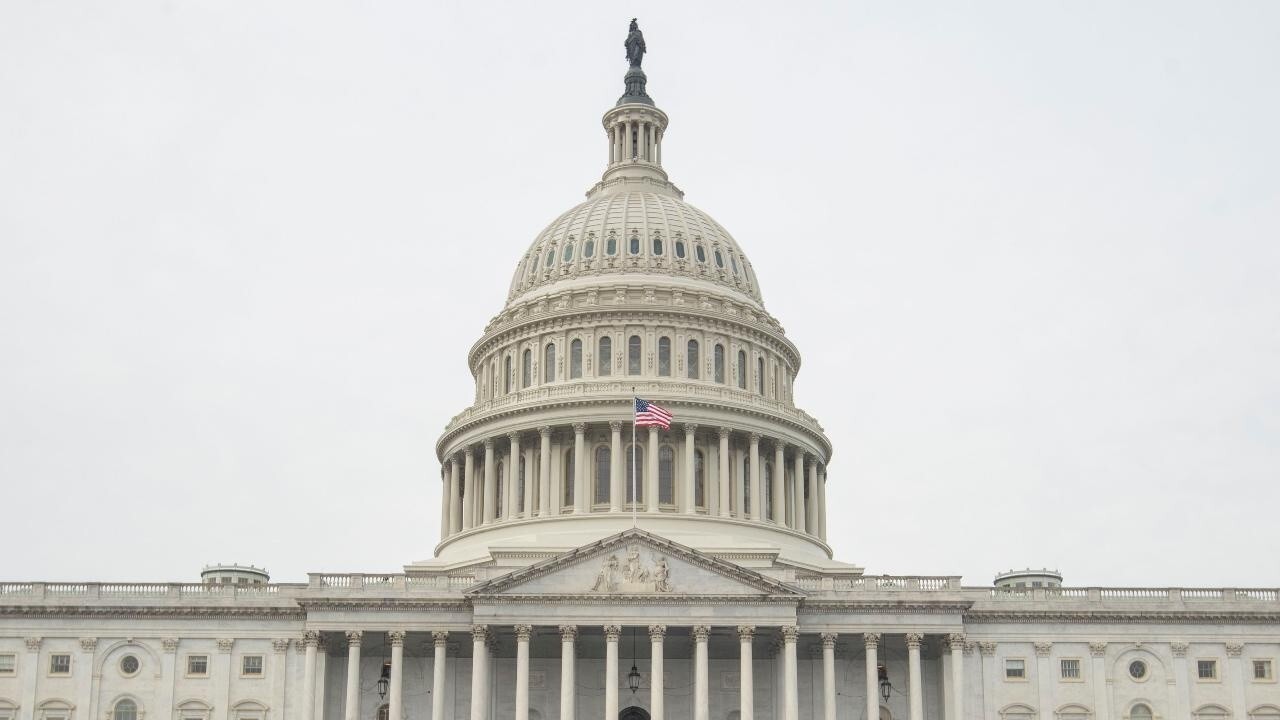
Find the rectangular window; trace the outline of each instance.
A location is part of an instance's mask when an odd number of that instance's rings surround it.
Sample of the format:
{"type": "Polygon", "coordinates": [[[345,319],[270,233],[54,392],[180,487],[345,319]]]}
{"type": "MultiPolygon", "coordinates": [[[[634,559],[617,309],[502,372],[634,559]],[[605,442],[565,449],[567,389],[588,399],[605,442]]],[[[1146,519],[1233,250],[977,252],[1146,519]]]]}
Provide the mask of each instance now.
{"type": "Polygon", "coordinates": [[[16,655],[10,653],[6,654],[0,654],[0,676],[11,676],[16,674],[16,655]]]}
{"type": "Polygon", "coordinates": [[[1060,660],[1061,676],[1062,680],[1076,680],[1081,679],[1080,659],[1069,659],[1065,658],[1060,660]]]}
{"type": "Polygon", "coordinates": [[[1253,679],[1259,681],[1270,681],[1274,679],[1273,672],[1273,665],[1271,660],[1252,660],[1253,672],[1253,679]]]}
{"type": "Polygon", "coordinates": [[[1026,676],[1025,660],[1021,659],[1005,659],[1005,678],[1011,680],[1024,680],[1026,676]]]}
{"type": "Polygon", "coordinates": [[[247,676],[261,676],[263,673],[263,657],[260,655],[247,655],[242,657],[242,675],[247,676]]]}
{"type": "Polygon", "coordinates": [[[71,669],[71,656],[68,654],[52,654],[50,657],[50,674],[61,675],[69,674],[71,669]]]}
{"type": "Polygon", "coordinates": [[[1201,680],[1215,680],[1218,678],[1217,671],[1217,660],[1197,660],[1197,677],[1201,680]]]}
{"type": "Polygon", "coordinates": [[[187,658],[187,675],[192,676],[204,676],[208,674],[208,655],[189,655],[187,658]]]}

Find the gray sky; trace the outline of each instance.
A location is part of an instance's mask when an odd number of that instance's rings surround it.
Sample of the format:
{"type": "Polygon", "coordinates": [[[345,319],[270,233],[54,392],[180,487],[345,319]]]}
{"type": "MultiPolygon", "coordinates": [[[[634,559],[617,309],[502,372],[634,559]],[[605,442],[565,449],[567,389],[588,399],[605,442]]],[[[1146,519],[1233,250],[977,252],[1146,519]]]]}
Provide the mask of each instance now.
{"type": "Polygon", "coordinates": [[[598,118],[620,95],[626,20],[639,14],[648,44],[649,91],[672,118],[663,160],[688,200],[726,225],[753,260],[769,308],[804,354],[796,399],[823,423],[836,447],[828,491],[836,556],[878,573],[963,574],[974,585],[1011,566],[1061,567],[1070,584],[1280,586],[1280,131],[1280,2],[685,3],[157,2],[0,2],[0,506],[6,521],[0,579],[189,580],[206,561],[254,562],[291,581],[310,571],[386,571],[429,556],[438,537],[436,435],[472,398],[464,353],[502,303],[517,258],[547,221],[579,201],[603,168],[606,143],[598,118]]]}

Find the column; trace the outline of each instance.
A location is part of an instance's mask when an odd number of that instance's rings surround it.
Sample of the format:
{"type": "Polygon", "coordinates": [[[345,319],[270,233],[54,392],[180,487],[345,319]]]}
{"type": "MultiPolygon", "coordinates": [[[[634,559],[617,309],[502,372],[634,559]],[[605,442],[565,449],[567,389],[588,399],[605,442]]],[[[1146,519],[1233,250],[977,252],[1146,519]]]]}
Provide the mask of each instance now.
{"type": "Polygon", "coordinates": [[[953,706],[956,719],[966,718],[964,701],[965,691],[963,676],[964,665],[963,654],[965,639],[963,634],[957,633],[949,635],[951,664],[951,674],[953,693],[953,706]]]}
{"type": "Polygon", "coordinates": [[[880,703],[878,691],[879,678],[878,671],[878,648],[881,638],[881,633],[864,633],[865,658],[866,706],[866,717],[877,720],[880,716],[880,703]]]}
{"type": "Polygon", "coordinates": [[[804,453],[797,448],[793,461],[793,497],[791,506],[792,518],[792,528],[802,532],[806,531],[804,494],[805,468],[804,453]]]}
{"type": "Polygon", "coordinates": [[[529,670],[530,664],[529,649],[532,630],[532,625],[514,625],[517,642],[517,660],[515,710],[515,720],[528,720],[529,714],[529,670]]]}
{"type": "Polygon", "coordinates": [[[19,713],[20,720],[31,720],[34,716],[34,708],[37,702],[37,680],[46,670],[40,666],[40,650],[42,643],[42,637],[26,637],[25,642],[26,652],[21,664],[22,674],[21,682],[22,688],[19,713]]]}
{"type": "Polygon", "coordinates": [[[523,508],[517,507],[517,503],[519,496],[518,488],[519,478],[519,467],[522,459],[519,433],[513,432],[508,434],[510,448],[507,459],[507,475],[505,482],[503,507],[504,511],[503,515],[504,519],[512,519],[523,516],[523,508]]]}
{"type": "Polygon", "coordinates": [[[786,443],[777,439],[774,446],[775,453],[773,478],[772,497],[773,514],[772,519],[775,524],[783,527],[786,523],[786,498],[785,477],[786,473],[785,460],[786,443]]]}
{"type": "Polygon", "coordinates": [[[487,690],[488,686],[487,671],[487,651],[488,625],[472,625],[473,640],[470,715],[471,720],[487,720],[487,690]]]}
{"type": "Polygon", "coordinates": [[[751,511],[750,516],[752,520],[759,521],[763,519],[763,511],[765,503],[763,492],[763,474],[760,462],[759,445],[760,435],[752,432],[749,437],[750,479],[751,511]]]}
{"type": "Polygon", "coordinates": [[[754,626],[739,625],[737,629],[740,640],[740,720],[753,720],[754,699],[753,676],[752,643],[754,632],[754,626]]]}
{"type": "Polygon", "coordinates": [[[695,440],[697,425],[690,423],[684,424],[685,438],[683,484],[683,511],[688,514],[697,514],[695,485],[695,459],[696,447],[695,440]]]}
{"type": "Polygon", "coordinates": [[[584,478],[590,476],[585,471],[588,465],[585,449],[585,423],[575,423],[573,427],[575,436],[574,447],[574,486],[573,490],[574,508],[573,513],[584,513],[588,511],[587,490],[584,478]]]}
{"type": "Polygon", "coordinates": [[[663,132],[660,128],[657,133],[656,158],[657,164],[661,165],[663,132]]]}
{"type": "MultiPolygon", "coordinates": [[[[92,718],[92,687],[94,678],[92,672],[79,672],[77,679],[77,706],[85,709],[86,716],[92,718]]],[[[99,641],[96,637],[80,637],[79,642],[81,653],[79,668],[92,668],[94,655],[99,641]]],[[[176,665],[176,658],[171,655],[165,659],[169,673],[166,685],[169,703],[172,703],[177,678],[176,665]]],[[[167,653],[170,646],[168,641],[173,641],[173,650],[176,655],[177,638],[170,638],[165,641],[165,648],[167,653]]],[[[172,705],[161,705],[167,707],[172,705]]]]}
{"type": "Polygon", "coordinates": [[[908,650],[908,668],[909,720],[924,720],[923,709],[923,692],[921,669],[921,647],[923,639],[923,635],[919,633],[907,633],[905,637],[908,650]]]}
{"type": "Polygon", "coordinates": [[[441,483],[440,505],[441,509],[440,526],[440,541],[446,540],[450,533],[450,521],[449,516],[450,506],[449,471],[447,462],[441,466],[441,483]]]}
{"type": "Polygon", "coordinates": [[[391,646],[391,660],[388,708],[389,719],[398,720],[402,717],[403,659],[403,647],[406,633],[402,631],[392,631],[387,633],[387,638],[391,646]]]}
{"type": "Polygon", "coordinates": [[[1052,642],[1033,642],[1033,646],[1037,659],[1036,677],[1037,683],[1037,706],[1041,708],[1053,708],[1057,706],[1053,701],[1053,688],[1057,681],[1057,677],[1051,670],[1050,664],[1052,648],[1052,642]]]}
{"type": "Polygon", "coordinates": [[[574,720],[575,714],[575,644],[577,633],[577,625],[561,625],[559,628],[562,640],[561,651],[561,681],[560,704],[560,720],[574,720]]]}
{"type": "Polygon", "coordinates": [[[622,627],[618,625],[607,625],[603,627],[606,643],[606,662],[604,679],[605,697],[605,718],[617,718],[619,711],[619,699],[618,695],[619,677],[619,641],[622,627]]]}
{"type": "Polygon", "coordinates": [[[625,476],[623,450],[621,435],[622,423],[618,421],[610,421],[611,441],[609,498],[610,512],[621,512],[624,495],[623,480],[625,476]]]}
{"type": "Polygon", "coordinates": [[[462,492],[463,496],[462,517],[463,530],[468,530],[473,526],[475,518],[476,495],[477,483],[475,477],[475,454],[473,448],[467,448],[464,452],[464,468],[462,492]]]}
{"type": "Polygon", "coordinates": [[[432,712],[430,720],[445,720],[445,694],[448,632],[446,631],[433,631],[432,635],[434,655],[433,660],[432,705],[432,712]]]}
{"type": "MultiPolygon", "coordinates": [[[[836,706],[835,667],[835,643],[838,637],[837,633],[822,633],[821,637],[823,652],[823,720],[836,720],[837,715],[836,706]]],[[[913,718],[913,720],[922,720],[922,718],[913,718]]]]}
{"type": "Polygon", "coordinates": [[[664,696],[665,692],[663,675],[664,669],[664,641],[666,626],[655,624],[648,627],[651,640],[651,697],[650,701],[651,720],[664,720],[664,696]]]}
{"type": "MultiPolygon", "coordinates": [[[[217,654],[216,665],[212,670],[211,683],[213,687],[212,694],[214,709],[213,717],[216,720],[225,720],[229,717],[231,676],[233,671],[232,662],[232,654],[235,642],[234,638],[217,638],[216,642],[217,654]]],[[[358,669],[358,655],[356,665],[358,669]]]]}
{"type": "MultiPolygon", "coordinates": [[[[694,720],[709,720],[709,674],[708,645],[710,630],[710,626],[704,625],[695,625],[692,629],[693,638],[695,643],[695,682],[694,705],[694,720]]],[[[616,717],[616,715],[610,716],[606,714],[606,717],[616,717]]]]}
{"type": "Polygon", "coordinates": [[[302,637],[302,642],[305,648],[303,675],[303,684],[301,700],[301,720],[314,720],[314,702],[315,692],[317,648],[320,636],[314,631],[305,631],[302,637]]]}
{"type": "Polygon", "coordinates": [[[551,429],[549,425],[539,428],[541,442],[540,447],[538,489],[538,501],[537,516],[542,517],[550,514],[551,484],[550,480],[551,468],[551,429]]]}
{"type": "Polygon", "coordinates": [[[995,689],[996,685],[996,675],[995,658],[997,647],[997,643],[989,641],[980,641],[978,647],[980,652],[981,674],[983,681],[983,717],[995,717],[998,712],[998,700],[995,689]]]}
{"type": "MultiPolygon", "coordinates": [[[[724,517],[730,517],[730,475],[729,442],[730,429],[726,427],[718,428],[719,440],[718,464],[719,476],[719,516],[724,517]]],[[[750,720],[745,717],[740,720],[750,720]]]]}
{"type": "Polygon", "coordinates": [[[344,718],[348,720],[360,720],[360,670],[362,631],[347,631],[346,636],[348,644],[347,673],[344,718]]]}
{"type": "Polygon", "coordinates": [[[818,509],[817,513],[818,535],[824,543],[827,539],[827,517],[826,494],[825,486],[826,484],[826,471],[825,466],[821,470],[820,475],[817,480],[818,509]]]}
{"type": "Polygon", "coordinates": [[[484,439],[484,467],[483,520],[484,524],[492,524],[496,517],[496,486],[496,462],[493,439],[484,439]]]}
{"type": "Polygon", "coordinates": [[[818,473],[817,458],[810,459],[807,483],[808,496],[804,506],[806,528],[811,535],[819,535],[816,513],[818,473]]]}
{"type": "Polygon", "coordinates": [[[658,463],[659,435],[658,428],[650,425],[649,432],[648,445],[646,449],[646,463],[644,475],[645,488],[644,495],[647,512],[658,512],[658,463]]]}
{"type": "Polygon", "coordinates": [[[1227,680],[1230,686],[1233,707],[1232,711],[1236,720],[1243,720],[1246,716],[1246,681],[1242,662],[1243,643],[1236,641],[1229,641],[1224,644],[1227,656],[1227,680]]]}
{"type": "Polygon", "coordinates": [[[449,472],[448,519],[449,532],[454,535],[461,530],[460,484],[461,480],[461,469],[456,458],[452,458],[447,461],[449,472]]]}
{"type": "Polygon", "coordinates": [[[798,711],[797,652],[798,626],[783,626],[781,630],[784,644],[784,720],[799,720],[798,711]]]}

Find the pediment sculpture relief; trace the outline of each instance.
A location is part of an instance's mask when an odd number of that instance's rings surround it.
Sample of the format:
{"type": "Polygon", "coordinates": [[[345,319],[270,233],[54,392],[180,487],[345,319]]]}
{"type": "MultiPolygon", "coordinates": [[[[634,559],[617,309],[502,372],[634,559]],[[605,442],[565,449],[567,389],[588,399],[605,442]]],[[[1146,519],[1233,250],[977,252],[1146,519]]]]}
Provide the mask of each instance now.
{"type": "Polygon", "coordinates": [[[658,555],[651,555],[649,564],[644,562],[638,545],[628,546],[625,560],[620,561],[616,554],[610,554],[603,562],[590,591],[595,592],[656,592],[665,593],[672,592],[672,586],[670,582],[670,571],[666,557],[658,555]]]}

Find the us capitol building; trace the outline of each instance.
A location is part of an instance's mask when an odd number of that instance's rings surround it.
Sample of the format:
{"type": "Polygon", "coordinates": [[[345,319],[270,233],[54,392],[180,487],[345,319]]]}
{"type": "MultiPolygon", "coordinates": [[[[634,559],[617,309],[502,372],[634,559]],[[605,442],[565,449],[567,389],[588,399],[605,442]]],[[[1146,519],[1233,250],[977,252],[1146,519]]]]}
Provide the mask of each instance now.
{"type": "Polygon", "coordinates": [[[408,564],[400,574],[310,574],[306,583],[273,583],[259,567],[207,567],[199,583],[0,582],[0,720],[869,720],[1129,720],[1234,718],[1280,720],[1280,600],[1276,589],[1070,587],[1052,570],[1006,572],[992,586],[963,586],[959,577],[873,576],[832,557],[825,490],[827,471],[833,448],[818,422],[793,403],[801,355],[767,309],[750,260],[724,227],[685,200],[662,167],[668,117],[646,93],[643,37],[632,23],[624,95],[602,118],[608,163],[584,201],[553,220],[517,261],[505,305],[468,352],[475,402],[451,420],[435,446],[441,463],[441,536],[433,558],[408,564]],[[656,401],[676,415],[670,431],[645,427],[632,443],[632,395],[656,401]]]}

